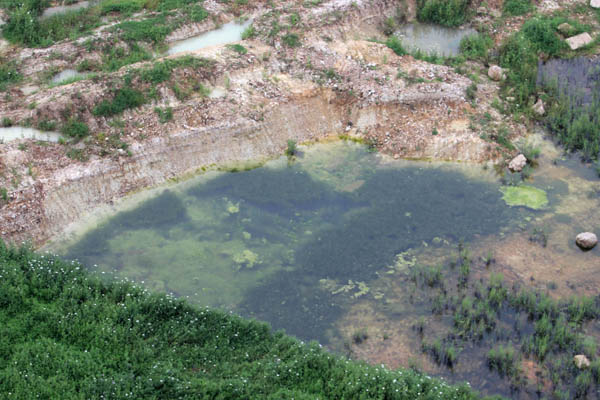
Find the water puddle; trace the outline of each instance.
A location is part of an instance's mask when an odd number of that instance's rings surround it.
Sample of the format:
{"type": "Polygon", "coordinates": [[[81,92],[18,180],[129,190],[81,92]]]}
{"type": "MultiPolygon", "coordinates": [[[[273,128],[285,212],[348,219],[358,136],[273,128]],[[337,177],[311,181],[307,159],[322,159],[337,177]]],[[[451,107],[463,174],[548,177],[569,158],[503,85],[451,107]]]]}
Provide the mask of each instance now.
{"type": "Polygon", "coordinates": [[[52,7],[45,9],[42,14],[41,18],[47,18],[55,15],[64,13],[79,10],[88,7],[91,3],[88,1],[82,1],[77,3],[69,5],[60,6],[52,7]]]}
{"type": "Polygon", "coordinates": [[[395,35],[400,38],[403,44],[407,47],[414,50],[418,49],[426,53],[435,53],[446,56],[454,56],[459,54],[460,50],[460,42],[463,37],[478,33],[473,29],[469,28],[463,29],[445,27],[437,25],[418,23],[411,23],[402,26],[399,30],[396,31],[395,35]]]}
{"type": "Polygon", "coordinates": [[[54,142],[58,142],[62,136],[62,135],[56,132],[43,132],[36,129],[31,128],[19,127],[6,127],[4,128],[0,128],[0,140],[5,141],[3,142],[19,139],[31,139],[43,141],[54,142]]]}
{"type": "Polygon", "coordinates": [[[54,84],[59,84],[75,78],[83,77],[86,75],[72,69],[66,69],[57,74],[52,78],[51,83],[54,84]]]}
{"type": "Polygon", "coordinates": [[[236,42],[241,40],[243,31],[252,24],[252,20],[248,20],[240,24],[235,21],[225,24],[221,28],[184,40],[175,42],[171,44],[167,54],[174,54],[186,51],[193,51],[208,47],[232,43],[236,42]]]}

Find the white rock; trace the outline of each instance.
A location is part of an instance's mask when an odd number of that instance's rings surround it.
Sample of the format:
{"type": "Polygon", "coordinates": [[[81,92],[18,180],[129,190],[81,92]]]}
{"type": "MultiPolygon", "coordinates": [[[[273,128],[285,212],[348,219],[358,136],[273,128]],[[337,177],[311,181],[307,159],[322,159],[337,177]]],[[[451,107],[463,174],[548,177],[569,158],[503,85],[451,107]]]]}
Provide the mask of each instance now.
{"type": "Polygon", "coordinates": [[[600,8],[600,0],[591,0],[590,2],[590,6],[594,8],[600,8]]]}
{"type": "Polygon", "coordinates": [[[579,247],[583,249],[591,249],[596,245],[598,241],[597,237],[594,233],[590,232],[585,232],[578,234],[576,237],[576,242],[579,247]]]}
{"type": "Polygon", "coordinates": [[[545,112],[544,104],[541,98],[534,104],[533,109],[534,113],[535,113],[540,116],[542,116],[546,113],[545,112]]]}
{"type": "Polygon", "coordinates": [[[582,354],[574,356],[574,362],[577,368],[580,369],[586,368],[590,366],[590,362],[586,356],[582,354]]]}
{"type": "Polygon", "coordinates": [[[503,76],[503,72],[502,68],[496,65],[491,65],[488,70],[488,74],[489,78],[495,81],[499,81],[501,80],[503,76]]]}
{"type": "Polygon", "coordinates": [[[509,166],[508,166],[511,171],[516,172],[520,172],[525,166],[527,162],[526,158],[523,154],[519,154],[510,161],[509,166]]]}
{"type": "Polygon", "coordinates": [[[586,32],[585,32],[578,35],[576,35],[567,39],[566,40],[567,44],[569,45],[572,50],[575,50],[585,46],[589,44],[593,41],[592,37],[586,32]]]}

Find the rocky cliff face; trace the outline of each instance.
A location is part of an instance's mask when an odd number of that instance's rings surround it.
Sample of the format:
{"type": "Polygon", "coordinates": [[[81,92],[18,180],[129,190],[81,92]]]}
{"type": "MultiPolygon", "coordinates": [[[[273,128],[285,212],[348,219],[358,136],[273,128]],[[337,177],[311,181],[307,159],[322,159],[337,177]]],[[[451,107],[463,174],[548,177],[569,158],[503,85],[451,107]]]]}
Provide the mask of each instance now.
{"type": "MultiPolygon", "coordinates": [[[[194,173],[205,167],[276,156],[283,153],[288,139],[300,142],[315,141],[335,135],[344,135],[367,141],[393,157],[472,161],[477,162],[499,158],[496,145],[483,140],[478,132],[472,130],[469,121],[474,112],[465,95],[470,80],[449,67],[418,61],[409,56],[398,57],[384,45],[347,36],[357,36],[361,26],[372,26],[395,9],[395,1],[349,2],[328,1],[311,10],[301,48],[290,48],[258,39],[245,41],[248,53],[241,56],[225,46],[203,49],[190,54],[211,60],[210,68],[196,69],[187,67],[174,71],[171,80],[152,86],[157,95],[151,102],[111,119],[94,115],[91,111],[121,81],[128,70],[148,66],[151,62],[126,67],[114,73],[53,88],[40,86],[38,91],[27,95],[20,87],[12,90],[11,97],[0,100],[0,114],[16,122],[27,121],[35,125],[43,120],[60,120],[67,111],[79,115],[93,132],[89,138],[67,146],[26,141],[8,142],[0,146],[1,167],[0,186],[9,188],[0,213],[0,227],[3,238],[13,241],[29,240],[38,245],[65,231],[70,224],[98,208],[116,201],[132,192],[164,183],[169,180],[194,173]],[[212,94],[194,93],[182,99],[173,86],[198,83],[213,88],[212,94]],[[173,120],[160,124],[155,107],[173,107],[173,120]],[[334,36],[337,40],[324,40],[323,35],[334,36]],[[65,155],[68,148],[72,157],[65,155]]],[[[32,60],[42,60],[41,50],[21,50],[25,74],[36,74],[32,60]]],[[[498,86],[490,82],[481,85],[479,106],[495,115],[488,103],[498,86]]],[[[254,13],[258,28],[267,22],[259,10],[254,13]]],[[[55,45],[69,54],[71,43],[55,45]]],[[[186,37],[184,28],[177,35],[186,37]]],[[[43,50],[52,55],[52,48],[43,50]]]]}

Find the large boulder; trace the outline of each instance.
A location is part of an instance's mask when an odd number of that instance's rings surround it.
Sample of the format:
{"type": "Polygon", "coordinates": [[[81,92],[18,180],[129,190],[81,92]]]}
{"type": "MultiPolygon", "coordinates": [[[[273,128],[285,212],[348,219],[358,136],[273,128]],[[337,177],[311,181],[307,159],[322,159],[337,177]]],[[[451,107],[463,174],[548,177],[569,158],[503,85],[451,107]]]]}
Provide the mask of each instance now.
{"type": "Polygon", "coordinates": [[[592,43],[593,39],[587,32],[585,32],[578,35],[576,35],[567,39],[566,40],[567,43],[572,50],[576,50],[589,44],[592,43]]]}
{"type": "Polygon", "coordinates": [[[545,113],[545,109],[544,104],[541,98],[534,104],[533,108],[533,112],[538,115],[542,117],[545,113]]]}
{"type": "Polygon", "coordinates": [[[493,80],[498,81],[502,80],[503,76],[503,72],[502,68],[496,65],[493,65],[489,67],[488,72],[488,77],[493,80]]]}
{"type": "Polygon", "coordinates": [[[598,241],[597,237],[594,233],[590,232],[585,232],[578,234],[576,237],[576,244],[581,248],[587,250],[591,249],[596,245],[598,241]]]}
{"type": "Polygon", "coordinates": [[[590,6],[594,8],[600,8],[600,0],[591,0],[590,2],[590,6]]]}
{"type": "Polygon", "coordinates": [[[513,172],[520,172],[525,166],[527,162],[526,158],[523,154],[519,154],[510,161],[508,168],[513,172]]]}
{"type": "Polygon", "coordinates": [[[576,366],[578,369],[582,369],[586,368],[590,366],[590,362],[588,358],[584,355],[583,354],[579,354],[574,356],[574,362],[576,366]]]}

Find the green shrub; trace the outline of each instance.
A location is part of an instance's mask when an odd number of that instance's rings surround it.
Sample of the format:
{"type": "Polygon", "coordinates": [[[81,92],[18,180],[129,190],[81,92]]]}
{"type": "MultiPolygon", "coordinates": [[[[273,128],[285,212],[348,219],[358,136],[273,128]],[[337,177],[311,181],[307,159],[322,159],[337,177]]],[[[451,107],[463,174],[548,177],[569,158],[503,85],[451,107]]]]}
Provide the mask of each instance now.
{"type": "Polygon", "coordinates": [[[521,30],[526,39],[530,41],[532,49],[536,52],[542,52],[550,56],[555,57],[562,51],[567,49],[568,45],[559,36],[556,31],[559,21],[565,21],[561,19],[551,19],[547,17],[543,17],[537,16],[526,21],[521,30]]]}
{"type": "Polygon", "coordinates": [[[247,54],[247,49],[243,46],[239,44],[231,44],[226,47],[237,53],[241,55],[243,55],[247,54]]]}
{"type": "Polygon", "coordinates": [[[56,121],[46,120],[48,119],[43,119],[38,122],[38,129],[46,132],[53,131],[56,129],[57,125],[56,121]]]}
{"type": "Polygon", "coordinates": [[[173,112],[171,107],[168,107],[164,110],[158,107],[154,109],[157,114],[158,114],[159,122],[164,124],[172,120],[173,118],[173,112]]]}
{"type": "Polygon", "coordinates": [[[530,0],[505,0],[503,6],[503,11],[505,15],[512,16],[518,16],[523,15],[530,12],[534,10],[534,7],[530,0]]]}
{"type": "Polygon", "coordinates": [[[103,57],[103,64],[102,69],[106,71],[112,72],[117,70],[124,66],[142,61],[146,61],[152,59],[152,54],[147,51],[135,43],[130,43],[128,49],[125,49],[121,47],[110,46],[106,48],[103,57]]]}
{"type": "Polygon", "coordinates": [[[141,41],[157,43],[162,42],[168,34],[172,32],[173,28],[172,26],[167,24],[166,16],[162,15],[137,21],[125,21],[115,26],[114,29],[120,31],[120,35],[123,40],[131,42],[137,42],[141,41]]]}
{"type": "Polygon", "coordinates": [[[4,127],[11,127],[13,124],[13,122],[11,118],[7,117],[3,117],[1,121],[1,126],[4,127]]]}
{"type": "Polygon", "coordinates": [[[16,63],[13,61],[6,61],[0,58],[0,91],[5,91],[9,86],[22,80],[22,75],[18,71],[16,67],[16,63]]]}
{"type": "Polygon", "coordinates": [[[80,139],[89,135],[90,131],[88,126],[84,122],[71,118],[65,123],[61,129],[61,133],[66,136],[80,139]]]}
{"type": "Polygon", "coordinates": [[[100,11],[103,16],[110,13],[118,13],[128,15],[142,10],[144,6],[144,0],[103,0],[100,4],[100,11]]]}
{"type": "Polygon", "coordinates": [[[104,100],[93,109],[93,115],[108,117],[120,114],[127,109],[136,108],[146,103],[146,100],[143,93],[138,90],[127,87],[123,87],[118,89],[111,100],[104,100]]]}
{"type": "Polygon", "coordinates": [[[489,350],[487,357],[487,363],[490,370],[498,372],[502,377],[506,376],[510,377],[515,376],[519,373],[518,368],[518,356],[512,346],[505,346],[501,345],[489,350]]]}
{"type": "Polygon", "coordinates": [[[398,37],[394,36],[390,36],[386,41],[385,43],[387,47],[391,49],[396,55],[401,56],[408,54],[407,50],[403,47],[401,40],[398,37]]]}
{"type": "Polygon", "coordinates": [[[471,59],[485,59],[487,56],[488,50],[492,47],[494,43],[492,39],[489,35],[485,34],[475,34],[464,37],[462,40],[461,38],[460,47],[460,51],[466,58],[471,59]]]}
{"type": "Polygon", "coordinates": [[[435,23],[440,25],[452,27],[461,25],[466,22],[468,12],[468,8],[470,0],[417,0],[417,17],[419,21],[435,23]]]}
{"type": "Polygon", "coordinates": [[[244,40],[252,38],[256,36],[256,31],[253,25],[252,25],[248,27],[242,32],[242,34],[241,38],[244,40]]]}
{"type": "Polygon", "coordinates": [[[282,37],[282,41],[286,46],[291,47],[297,47],[301,45],[300,39],[298,35],[293,33],[288,33],[282,37]]]}
{"type": "Polygon", "coordinates": [[[285,153],[288,157],[292,157],[292,156],[296,155],[297,151],[297,146],[296,141],[292,140],[288,140],[287,143],[287,147],[285,153]]]}

